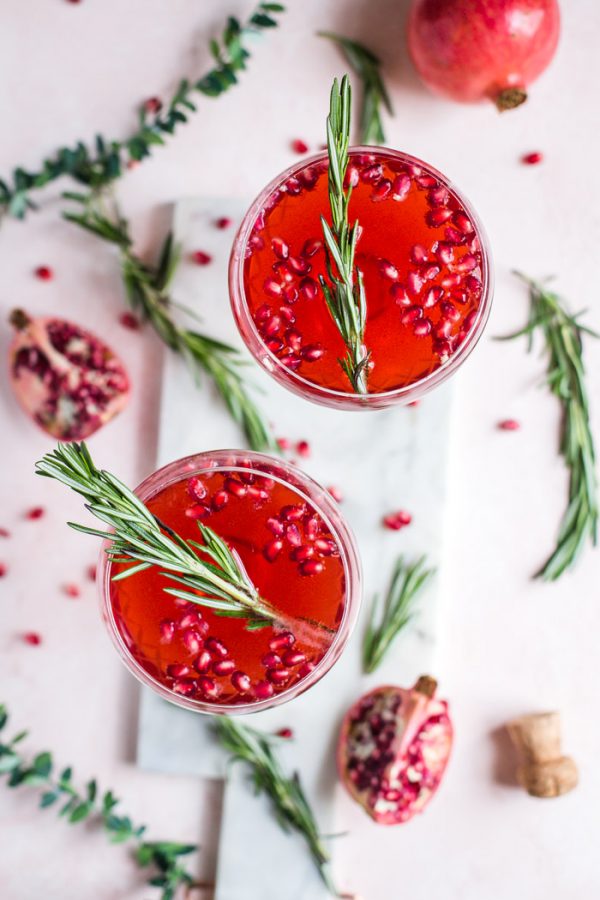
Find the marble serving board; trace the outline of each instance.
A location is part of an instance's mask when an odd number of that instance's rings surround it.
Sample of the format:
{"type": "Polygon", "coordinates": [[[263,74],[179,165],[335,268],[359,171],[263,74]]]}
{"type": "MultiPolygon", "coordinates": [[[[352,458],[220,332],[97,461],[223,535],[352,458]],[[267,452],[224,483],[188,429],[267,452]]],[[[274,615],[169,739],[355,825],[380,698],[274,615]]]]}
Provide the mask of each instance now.
{"type": "MultiPolygon", "coordinates": [[[[362,413],[335,411],[301,399],[283,389],[256,366],[249,366],[247,380],[261,391],[256,397],[268,412],[277,436],[310,441],[311,453],[301,466],[322,485],[339,487],[343,495],[342,509],[356,535],[363,565],[364,597],[359,623],[340,661],[313,689],[287,705],[251,716],[251,725],[270,731],[287,725],[294,729],[295,741],[282,742],[281,753],[289,769],[300,768],[304,786],[324,833],[342,830],[336,808],[335,739],[344,710],[368,687],[387,682],[410,685],[420,673],[435,673],[436,615],[438,602],[451,394],[446,385],[414,407],[362,413]],[[375,675],[367,678],[360,673],[361,641],[373,595],[384,591],[395,559],[400,552],[410,560],[424,553],[439,572],[422,595],[416,615],[375,675]],[[413,512],[413,524],[397,533],[381,527],[383,514],[401,508],[413,512]]],[[[241,765],[226,771],[226,760],[211,731],[210,718],[180,710],[144,688],[141,703],[137,762],[146,769],[226,779],[215,900],[280,900],[282,876],[288,886],[285,900],[318,900],[326,895],[300,838],[280,831],[264,798],[256,798],[241,765]]],[[[174,281],[173,294],[179,303],[200,315],[206,333],[242,347],[230,310],[227,291],[227,266],[231,242],[246,205],[239,200],[198,198],[179,201],[174,214],[174,235],[182,248],[184,261],[174,281]],[[197,248],[212,255],[212,264],[200,267],[189,260],[197,248]],[[225,215],[234,222],[229,229],[219,230],[214,222],[225,215]]],[[[181,360],[167,354],[164,372],[157,465],[197,451],[243,446],[243,437],[208,381],[197,388],[181,360]]],[[[335,868],[335,843],[330,843],[335,868]]]]}

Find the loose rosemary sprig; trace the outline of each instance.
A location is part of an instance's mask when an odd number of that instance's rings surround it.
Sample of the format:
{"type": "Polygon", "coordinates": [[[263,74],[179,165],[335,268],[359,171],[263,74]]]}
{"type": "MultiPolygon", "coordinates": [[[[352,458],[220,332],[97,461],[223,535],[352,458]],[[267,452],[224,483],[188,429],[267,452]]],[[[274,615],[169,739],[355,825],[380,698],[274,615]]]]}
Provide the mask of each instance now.
{"type": "Polygon", "coordinates": [[[363,668],[366,673],[372,673],[381,663],[384,656],[397,636],[413,617],[413,609],[415,601],[425,585],[435,573],[435,569],[425,569],[426,557],[422,556],[413,564],[405,563],[403,557],[399,556],[394,567],[387,593],[380,611],[377,596],[373,601],[371,616],[363,641],[363,668]],[[375,619],[380,619],[377,625],[375,619]]]}
{"type": "MultiPolygon", "coordinates": [[[[131,842],[137,864],[142,868],[152,867],[154,872],[147,884],[161,888],[161,900],[173,900],[179,888],[194,885],[194,879],[181,863],[180,858],[195,852],[199,849],[195,845],[161,841],[150,842],[143,839],[147,826],[135,826],[130,817],[117,812],[116,807],[120,802],[110,790],[100,794],[96,779],[88,782],[83,793],[73,785],[71,766],[55,774],[53,756],[48,752],[39,753],[33,760],[27,760],[17,745],[27,736],[27,732],[20,732],[11,739],[0,738],[0,775],[7,775],[7,787],[29,786],[42,790],[39,805],[42,810],[61,803],[59,815],[71,824],[88,820],[93,816],[99,820],[111,843],[131,842]]],[[[8,713],[5,705],[0,705],[0,733],[8,723],[8,713]]]]}
{"type": "Polygon", "coordinates": [[[113,530],[109,533],[75,523],[68,523],[74,530],[103,538],[110,543],[106,551],[111,560],[119,563],[138,562],[112,577],[114,581],[129,577],[152,566],[159,567],[161,575],[183,586],[183,588],[164,587],[166,593],[212,609],[218,615],[245,619],[246,629],[256,629],[280,620],[277,611],[261,597],[239,561],[226,544],[212,529],[197,523],[203,544],[184,539],[154,516],[132,491],[109,472],[97,469],[85,443],[60,444],[35,465],[37,474],[58,480],[84,497],[88,511],[113,530]]]}
{"type": "Polygon", "coordinates": [[[335,78],[330,97],[330,111],[327,120],[327,143],[329,160],[328,179],[332,227],[322,215],[321,220],[325,240],[328,281],[321,275],[320,281],[329,310],[348,350],[346,358],[339,361],[355,392],[363,394],[367,392],[367,368],[370,355],[364,344],[367,308],[362,274],[355,264],[355,251],[359,233],[358,220],[349,228],[348,209],[353,186],[344,187],[350,137],[351,91],[349,79],[345,74],[340,85],[335,78]],[[332,261],[338,273],[334,274],[332,261]]]}
{"type": "Polygon", "coordinates": [[[122,277],[128,302],[132,310],[149,323],[164,343],[183,358],[196,377],[202,371],[212,379],[233,419],[241,426],[252,450],[280,452],[267,420],[249,393],[245,373],[246,363],[235,348],[207,336],[194,329],[181,328],[173,319],[172,312],[177,305],[170,298],[170,285],[180,258],[179,250],[169,234],[163,245],[158,264],[154,266],[145,263],[133,252],[128,223],[105,192],[85,194],[70,192],[64,196],[81,205],[82,213],[64,213],[66,219],[118,247],[122,277]]]}
{"type": "Polygon", "coordinates": [[[272,802],[273,810],[279,824],[285,831],[295,831],[303,837],[313,860],[324,883],[334,896],[340,896],[334,886],[328,869],[329,855],[324,847],[315,818],[303,790],[298,773],[287,776],[273,750],[273,739],[259,731],[244,725],[234,718],[222,716],[215,719],[215,730],[221,744],[231,755],[233,759],[245,762],[250,769],[256,793],[265,793],[272,802]]]}
{"type": "Polygon", "coordinates": [[[195,92],[210,97],[218,97],[237,83],[239,73],[245,70],[250,53],[247,48],[247,39],[266,29],[278,26],[275,15],[284,11],[284,7],[278,3],[260,2],[244,25],[232,16],[228,19],[220,41],[210,41],[210,50],[216,64],[206,75],[193,82],[184,79],[179,84],[170,101],[152,113],[143,105],[140,111],[138,128],[128,140],[108,140],[98,135],[93,144],[89,146],[80,141],[73,147],[64,147],[43,162],[40,170],[31,172],[17,166],[9,180],[0,180],[0,216],[5,212],[16,218],[23,218],[29,210],[37,209],[30,194],[66,174],[81,184],[96,189],[106,186],[120,177],[130,160],[139,161],[149,156],[154,145],[162,145],[176,130],[179,125],[188,121],[189,113],[197,110],[192,98],[195,92]]]}
{"type": "Polygon", "coordinates": [[[547,386],[560,402],[562,411],[560,450],[569,471],[569,501],[561,523],[555,549],[536,575],[546,580],[557,580],[567,568],[573,567],[587,539],[595,545],[597,541],[598,505],[594,442],[591,427],[583,358],[583,333],[596,338],[600,336],[578,322],[581,313],[573,315],[568,313],[561,298],[544,285],[517,272],[515,274],[527,284],[529,289],[530,311],[528,324],[521,330],[499,339],[507,340],[523,335],[528,335],[528,351],[532,349],[534,331],[539,330],[542,334],[548,361],[546,376],[547,386]]]}
{"type": "Polygon", "coordinates": [[[327,38],[337,44],[347,61],[361,81],[363,90],[360,121],[360,144],[385,144],[386,140],[381,117],[381,110],[384,106],[389,114],[393,116],[393,110],[387,90],[381,75],[381,60],[365,46],[355,41],[331,32],[318,32],[319,36],[327,38]]]}

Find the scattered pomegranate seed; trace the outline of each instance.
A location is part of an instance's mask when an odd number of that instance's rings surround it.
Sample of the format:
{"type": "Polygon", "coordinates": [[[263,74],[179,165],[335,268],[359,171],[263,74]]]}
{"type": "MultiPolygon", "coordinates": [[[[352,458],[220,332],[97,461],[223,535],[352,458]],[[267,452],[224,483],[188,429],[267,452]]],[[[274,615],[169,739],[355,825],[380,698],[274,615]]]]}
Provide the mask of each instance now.
{"type": "Polygon", "coordinates": [[[162,102],[159,98],[154,96],[149,98],[145,100],[143,105],[146,112],[150,114],[155,114],[161,111],[162,106],[162,102]]]}
{"type": "Polygon", "coordinates": [[[543,160],[543,154],[538,151],[526,154],[521,157],[521,162],[527,165],[535,165],[539,163],[543,160]]]}
{"type": "Polygon", "coordinates": [[[308,152],[309,148],[307,143],[300,139],[296,139],[291,142],[291,148],[295,153],[302,154],[308,152]]]}
{"type": "Polygon", "coordinates": [[[288,450],[292,447],[291,442],[288,438],[280,437],[276,439],[279,449],[283,451],[288,450]]]}
{"type": "Polygon", "coordinates": [[[25,514],[25,518],[32,520],[36,520],[42,517],[45,513],[44,507],[35,507],[28,510],[25,514]]]}
{"type": "Polygon", "coordinates": [[[293,730],[288,727],[284,727],[279,729],[275,732],[276,736],[285,739],[293,739],[293,730]]]}
{"type": "Polygon", "coordinates": [[[54,275],[53,271],[50,267],[46,266],[40,266],[35,269],[35,276],[40,280],[47,281],[52,279],[54,275]]]}
{"type": "Polygon", "coordinates": [[[300,457],[307,458],[311,456],[311,450],[310,445],[307,440],[302,440],[297,443],[295,448],[297,453],[300,457]]]}
{"type": "Polygon", "coordinates": [[[0,577],[4,577],[6,575],[7,571],[7,567],[4,563],[0,563],[0,577]]]}
{"type": "Polygon", "coordinates": [[[192,258],[194,262],[198,265],[202,266],[210,264],[212,261],[212,256],[209,254],[201,250],[197,250],[192,254],[192,258]]]}
{"type": "Polygon", "coordinates": [[[506,419],[498,422],[498,427],[500,430],[511,431],[515,431],[520,429],[520,422],[514,419],[506,419]]]}
{"type": "Polygon", "coordinates": [[[128,170],[133,170],[139,167],[140,165],[140,161],[132,158],[131,158],[127,160],[126,166],[128,170]]]}
{"type": "Polygon", "coordinates": [[[401,510],[384,516],[382,522],[385,527],[391,530],[399,530],[409,525],[412,520],[411,514],[403,510],[401,510]]]}
{"type": "Polygon", "coordinates": [[[140,323],[136,316],[129,312],[123,312],[119,317],[119,321],[122,326],[130,330],[135,331],[139,330],[140,326],[140,323]]]}
{"type": "Polygon", "coordinates": [[[3,527],[0,527],[0,537],[3,538],[8,538],[11,536],[9,530],[3,527]]]}
{"type": "Polygon", "coordinates": [[[254,687],[254,695],[257,700],[267,699],[273,696],[274,690],[273,686],[267,681],[262,681],[257,683],[254,687]]]}
{"type": "Polygon", "coordinates": [[[231,675],[231,682],[235,689],[242,693],[245,693],[249,691],[251,686],[251,681],[248,675],[242,671],[237,670],[231,675]]]}
{"type": "Polygon", "coordinates": [[[408,407],[414,407],[412,408],[419,406],[420,402],[419,400],[414,400],[407,404],[408,407]]]}
{"type": "Polygon", "coordinates": [[[95,582],[96,578],[96,572],[97,568],[95,564],[93,565],[88,566],[86,571],[88,579],[93,582],[95,582]]]}
{"type": "Polygon", "coordinates": [[[42,641],[41,635],[35,632],[26,632],[23,636],[23,640],[28,644],[34,646],[41,645],[42,641]]]}
{"type": "Polygon", "coordinates": [[[334,486],[330,486],[326,488],[328,492],[334,500],[339,503],[343,502],[344,498],[342,491],[338,487],[334,486]]]}
{"type": "Polygon", "coordinates": [[[290,632],[282,632],[272,638],[269,642],[269,647],[271,650],[276,652],[292,646],[295,642],[295,636],[290,632]]]}
{"type": "Polygon", "coordinates": [[[221,230],[224,230],[230,227],[232,223],[232,219],[227,217],[219,217],[215,222],[215,227],[221,230]]]}
{"type": "Polygon", "coordinates": [[[73,583],[69,583],[64,585],[63,589],[65,594],[69,597],[76,598],[80,597],[81,592],[79,587],[73,583]]]}

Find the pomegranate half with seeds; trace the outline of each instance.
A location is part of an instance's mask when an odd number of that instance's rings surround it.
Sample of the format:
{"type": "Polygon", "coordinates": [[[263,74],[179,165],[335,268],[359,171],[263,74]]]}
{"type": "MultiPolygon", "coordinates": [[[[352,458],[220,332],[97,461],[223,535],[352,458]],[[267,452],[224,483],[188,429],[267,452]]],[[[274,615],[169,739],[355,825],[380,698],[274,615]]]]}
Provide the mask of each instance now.
{"type": "Polygon", "coordinates": [[[127,372],[122,362],[111,349],[94,334],[73,323],[53,317],[30,318],[22,309],[16,309],[11,313],[10,320],[16,332],[10,348],[10,374],[13,390],[22,407],[40,427],[52,436],[62,441],[82,440],[89,437],[124,408],[129,396],[130,386],[127,372]]]}
{"type": "Polygon", "coordinates": [[[388,686],[379,687],[360,698],[347,713],[342,726],[338,746],[338,767],[340,776],[349,793],[377,823],[388,825],[401,824],[422,811],[438,789],[449,758],[453,737],[453,730],[446,702],[435,697],[437,682],[429,676],[421,676],[411,690],[388,686]]]}
{"type": "Polygon", "coordinates": [[[475,102],[491,99],[500,111],[516,107],[526,100],[526,89],[547,67],[553,58],[559,38],[560,16],[557,0],[415,0],[410,10],[408,26],[408,46],[415,66],[425,84],[434,92],[460,102],[475,102]]]}

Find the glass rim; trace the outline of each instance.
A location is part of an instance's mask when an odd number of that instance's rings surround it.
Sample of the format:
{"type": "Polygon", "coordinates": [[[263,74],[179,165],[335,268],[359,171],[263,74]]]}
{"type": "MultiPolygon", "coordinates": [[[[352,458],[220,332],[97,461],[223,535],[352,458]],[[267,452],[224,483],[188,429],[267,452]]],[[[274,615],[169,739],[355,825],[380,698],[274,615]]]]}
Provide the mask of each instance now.
{"type": "Polygon", "coordinates": [[[352,145],[349,153],[381,154],[421,167],[434,176],[457,197],[473,222],[476,234],[480,241],[482,257],[482,293],[476,321],[462,343],[447,361],[428,374],[407,385],[376,393],[358,394],[325,387],[284,366],[274,352],[266,346],[251,315],[244,284],[244,267],[247,245],[255,222],[268,197],[287,180],[305,168],[327,160],[327,150],[321,151],[293,164],[270,181],[256,197],[246,212],[233,242],[229,263],[229,294],[234,317],[239,330],[253,357],[269,375],[296,393],[328,406],[362,409],[378,408],[378,404],[387,406],[405,399],[409,402],[419,398],[444,381],[466,360],[480,339],[489,316],[494,288],[494,273],[489,240],[483,224],[471,203],[450,179],[432,165],[413,155],[387,147],[371,145],[352,145]]]}
{"type": "Polygon", "coordinates": [[[176,706],[206,714],[243,715],[261,711],[288,702],[306,691],[321,679],[338,660],[355,626],[361,604],[362,574],[356,539],[336,502],[326,490],[293,463],[265,454],[252,451],[223,449],[192,454],[164,465],[148,476],[133,491],[144,503],[168,486],[200,473],[217,471],[248,472],[248,467],[241,465],[241,460],[256,463],[256,470],[292,488],[300,497],[314,506],[326,523],[338,545],[344,570],[345,598],[343,615],[330,646],[311,672],[303,679],[269,698],[232,704],[195,699],[177,694],[159,681],[142,666],[130,651],[118,627],[110,597],[110,579],[111,563],[106,553],[110,542],[104,540],[100,553],[97,578],[101,612],[112,642],[125,666],[136,679],[176,706]],[[235,457],[237,463],[214,465],[214,459],[235,457]],[[271,472],[272,467],[282,470],[283,476],[271,472]]]}

